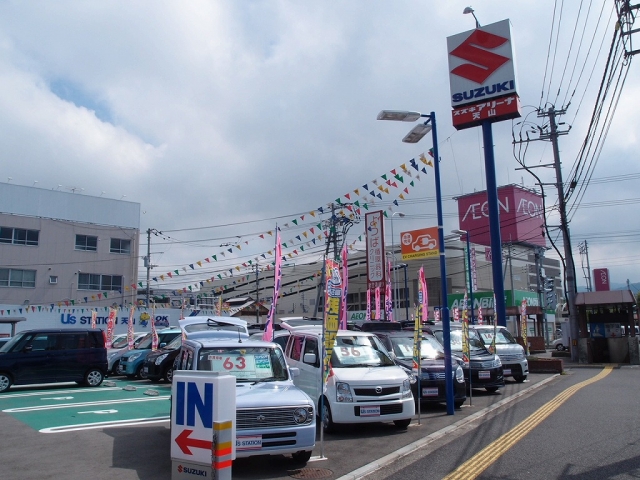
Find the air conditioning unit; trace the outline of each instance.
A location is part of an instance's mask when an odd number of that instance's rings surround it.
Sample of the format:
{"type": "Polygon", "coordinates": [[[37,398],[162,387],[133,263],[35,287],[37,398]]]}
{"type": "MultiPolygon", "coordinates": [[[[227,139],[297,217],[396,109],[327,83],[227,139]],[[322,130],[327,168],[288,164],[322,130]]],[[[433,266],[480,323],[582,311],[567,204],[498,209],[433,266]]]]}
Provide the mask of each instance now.
{"type": "Polygon", "coordinates": [[[49,279],[49,284],[57,284],[58,282],[58,277],[56,276],[50,276],[49,279]]]}

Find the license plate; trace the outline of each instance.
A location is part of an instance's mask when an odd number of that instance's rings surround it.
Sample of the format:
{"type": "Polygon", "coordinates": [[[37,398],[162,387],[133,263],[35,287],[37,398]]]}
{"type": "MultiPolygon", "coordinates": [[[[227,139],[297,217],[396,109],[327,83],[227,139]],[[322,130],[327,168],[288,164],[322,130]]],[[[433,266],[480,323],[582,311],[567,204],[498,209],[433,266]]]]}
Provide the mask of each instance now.
{"type": "Polygon", "coordinates": [[[380,416],[380,406],[361,406],[360,409],[360,416],[372,417],[376,416],[380,416]]]}
{"type": "Polygon", "coordinates": [[[504,375],[511,375],[511,369],[504,369],[503,372],[504,375]]]}
{"type": "Polygon", "coordinates": [[[438,389],[437,387],[435,388],[422,388],[422,396],[425,397],[434,396],[438,396],[438,389]]]}
{"type": "Polygon", "coordinates": [[[236,450],[260,450],[262,447],[262,435],[256,435],[252,436],[236,436],[236,450]]]}
{"type": "Polygon", "coordinates": [[[491,372],[489,371],[480,371],[478,374],[479,379],[490,379],[491,377],[491,372]]]}

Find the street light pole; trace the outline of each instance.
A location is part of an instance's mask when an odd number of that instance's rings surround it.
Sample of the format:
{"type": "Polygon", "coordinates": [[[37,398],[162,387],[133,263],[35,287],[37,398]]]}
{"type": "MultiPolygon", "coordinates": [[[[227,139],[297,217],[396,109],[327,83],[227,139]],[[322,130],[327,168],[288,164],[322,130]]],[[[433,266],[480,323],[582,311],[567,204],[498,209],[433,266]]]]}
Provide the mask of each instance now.
{"type": "Polygon", "coordinates": [[[391,216],[391,251],[393,258],[393,277],[392,310],[392,315],[395,320],[395,309],[397,302],[397,285],[396,262],[396,257],[394,243],[395,240],[393,223],[393,216],[398,215],[401,219],[406,215],[401,212],[394,212],[391,216]]]}
{"type": "Polygon", "coordinates": [[[466,243],[468,271],[468,285],[470,307],[471,317],[471,324],[475,324],[474,313],[473,289],[472,268],[471,264],[470,243],[469,232],[464,230],[453,230],[452,233],[460,235],[465,235],[466,239],[466,243]]]}
{"type": "Polygon", "coordinates": [[[446,261],[444,240],[442,202],[440,178],[438,144],[435,111],[428,114],[422,114],[418,112],[398,111],[381,111],[376,119],[380,120],[415,121],[422,117],[428,119],[422,124],[416,125],[402,140],[406,143],[418,143],[430,130],[432,135],[436,197],[438,224],[438,237],[440,261],[441,289],[441,307],[443,330],[443,344],[445,356],[445,384],[447,411],[447,415],[454,415],[455,411],[454,400],[452,359],[451,353],[450,324],[447,291],[446,261]]]}
{"type": "Polygon", "coordinates": [[[400,264],[397,266],[404,269],[404,299],[405,303],[406,315],[405,320],[409,320],[409,309],[408,288],[408,280],[407,271],[408,265],[403,263],[404,264],[400,264]]]}

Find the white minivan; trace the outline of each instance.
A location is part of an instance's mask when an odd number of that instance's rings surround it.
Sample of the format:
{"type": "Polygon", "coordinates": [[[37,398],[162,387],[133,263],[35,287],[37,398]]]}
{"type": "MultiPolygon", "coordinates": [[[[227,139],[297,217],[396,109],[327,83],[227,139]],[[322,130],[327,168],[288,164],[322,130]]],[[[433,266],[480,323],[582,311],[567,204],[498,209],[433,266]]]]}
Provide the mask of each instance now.
{"type": "Polygon", "coordinates": [[[285,351],[286,360],[290,367],[296,367],[301,373],[294,378],[294,383],[315,401],[319,412],[322,412],[322,424],[325,431],[331,431],[335,424],[366,423],[392,421],[399,428],[407,428],[416,410],[409,377],[403,369],[396,365],[383,345],[375,335],[367,332],[344,330],[337,333],[330,363],[331,367],[324,395],[322,395],[322,360],[320,355],[322,342],[322,328],[310,328],[304,329],[292,329],[285,351]]]}

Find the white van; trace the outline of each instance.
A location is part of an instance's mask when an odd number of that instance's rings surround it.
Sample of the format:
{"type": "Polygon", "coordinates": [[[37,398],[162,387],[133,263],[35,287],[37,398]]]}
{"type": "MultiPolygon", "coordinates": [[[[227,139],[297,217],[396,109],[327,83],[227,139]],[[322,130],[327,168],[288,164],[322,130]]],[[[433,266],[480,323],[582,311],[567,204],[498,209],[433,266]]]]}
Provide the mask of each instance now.
{"type": "Polygon", "coordinates": [[[322,390],[322,364],[319,346],[322,344],[322,330],[316,327],[306,329],[292,329],[285,351],[286,360],[289,366],[299,369],[300,374],[294,378],[294,383],[315,401],[319,412],[322,412],[322,423],[325,431],[331,431],[335,424],[364,423],[392,421],[399,428],[407,428],[416,410],[411,390],[410,379],[403,369],[396,365],[379,339],[372,333],[346,330],[338,331],[330,363],[331,369],[327,382],[325,394],[321,396],[322,390]]]}

